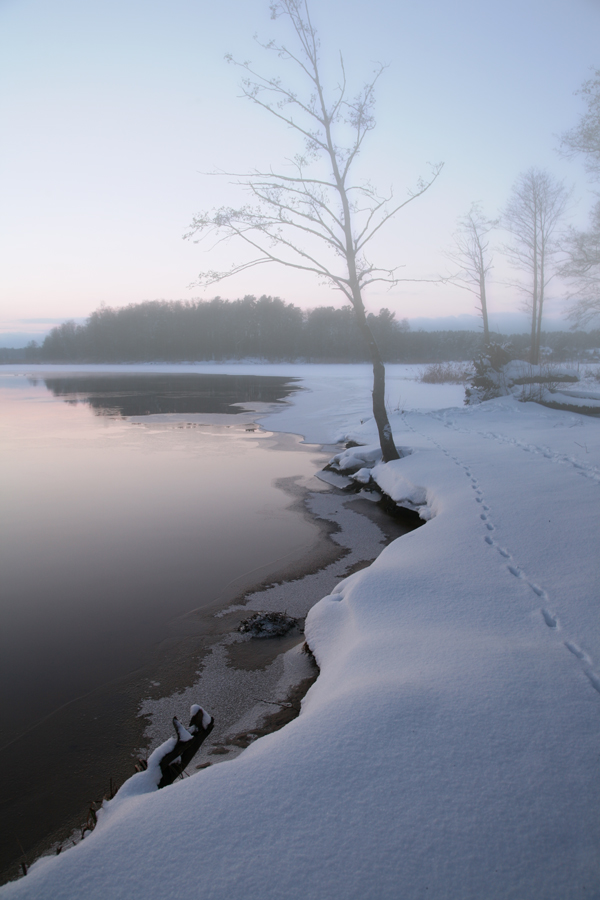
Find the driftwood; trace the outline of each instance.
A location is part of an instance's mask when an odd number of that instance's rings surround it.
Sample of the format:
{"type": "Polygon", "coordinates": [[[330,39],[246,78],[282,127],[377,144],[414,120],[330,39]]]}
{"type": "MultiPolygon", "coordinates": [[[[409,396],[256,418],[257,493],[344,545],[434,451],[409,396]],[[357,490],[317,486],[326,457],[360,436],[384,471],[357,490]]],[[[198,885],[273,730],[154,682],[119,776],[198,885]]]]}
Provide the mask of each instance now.
{"type": "Polygon", "coordinates": [[[158,785],[159,789],[172,784],[174,780],[182,774],[214,727],[214,718],[199,706],[193,706],[191,710],[192,715],[187,730],[175,716],[173,720],[177,741],[174,747],[162,757],[159,764],[162,776],[158,785]]]}

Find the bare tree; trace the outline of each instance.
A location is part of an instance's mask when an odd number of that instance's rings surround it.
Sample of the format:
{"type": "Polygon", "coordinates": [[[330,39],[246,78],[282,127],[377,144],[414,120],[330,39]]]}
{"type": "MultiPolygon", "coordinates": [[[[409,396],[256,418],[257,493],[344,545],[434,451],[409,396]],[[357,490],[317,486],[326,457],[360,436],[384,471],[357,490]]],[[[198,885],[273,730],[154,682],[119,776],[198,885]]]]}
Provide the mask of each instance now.
{"type": "Polygon", "coordinates": [[[531,313],[531,338],[530,361],[534,365],[539,363],[542,318],[547,286],[559,271],[557,256],[559,249],[557,232],[564,214],[570,194],[565,188],[563,183],[554,179],[547,171],[531,168],[519,176],[513,188],[512,195],[504,211],[503,223],[513,236],[513,243],[504,248],[512,265],[524,272],[526,280],[516,282],[516,286],[524,291],[526,298],[525,308],[531,313]]]}
{"type": "Polygon", "coordinates": [[[570,296],[571,303],[568,309],[568,316],[573,323],[573,327],[585,327],[600,317],[600,202],[597,202],[592,211],[589,229],[585,231],[569,230],[566,243],[568,258],[560,272],[575,288],[570,296]]]}
{"type": "Polygon", "coordinates": [[[366,255],[369,244],[400,210],[425,192],[437,177],[442,165],[433,166],[429,180],[421,181],[402,199],[395,199],[391,190],[382,196],[370,182],[351,181],[352,168],[375,124],[373,115],[375,86],[385,66],[378,66],[372,77],[353,98],[349,96],[344,61],[340,55],[339,82],[332,91],[327,91],[322,76],[319,39],[306,0],[276,0],[271,7],[272,18],[285,17],[292,28],[296,49],[275,41],[260,45],[293,66],[293,75],[300,75],[307,87],[302,96],[278,77],[261,75],[248,63],[237,63],[245,72],[241,85],[243,96],[294,131],[302,140],[305,148],[280,170],[229,173],[251,198],[251,204],[235,208],[225,207],[196,215],[187,237],[215,232],[223,240],[235,239],[252,249],[252,258],[223,272],[210,271],[200,274],[200,284],[209,285],[258,265],[275,263],[313,274],[343,293],[352,305],[370,353],[373,369],[373,409],[384,461],[399,458],[385,407],[385,370],[377,345],[368,325],[362,291],[375,282],[397,283],[396,270],[376,267],[366,255]]]}
{"type": "Polygon", "coordinates": [[[482,314],[484,343],[489,344],[489,329],[486,287],[486,278],[493,267],[487,236],[499,224],[499,220],[490,220],[485,216],[479,203],[473,203],[469,212],[458,220],[459,227],[454,236],[454,247],[446,254],[448,258],[459,266],[458,271],[448,276],[447,280],[456,285],[475,294],[479,302],[479,310],[482,314]]]}
{"type": "MultiPolygon", "coordinates": [[[[571,304],[568,314],[575,326],[585,326],[600,316],[600,201],[592,209],[589,229],[585,231],[569,230],[566,246],[568,257],[561,274],[569,280],[574,289],[570,296],[571,304]]],[[[593,181],[600,181],[600,69],[595,69],[593,77],[584,83],[577,93],[585,98],[586,108],[577,126],[562,135],[561,148],[563,155],[570,159],[581,154],[584,159],[584,164],[593,181]]]]}
{"type": "Polygon", "coordinates": [[[585,167],[595,181],[600,179],[600,68],[594,70],[594,77],[586,81],[576,93],[584,98],[587,108],[577,126],[563,134],[561,141],[561,149],[564,156],[571,158],[583,154],[585,167]]]}

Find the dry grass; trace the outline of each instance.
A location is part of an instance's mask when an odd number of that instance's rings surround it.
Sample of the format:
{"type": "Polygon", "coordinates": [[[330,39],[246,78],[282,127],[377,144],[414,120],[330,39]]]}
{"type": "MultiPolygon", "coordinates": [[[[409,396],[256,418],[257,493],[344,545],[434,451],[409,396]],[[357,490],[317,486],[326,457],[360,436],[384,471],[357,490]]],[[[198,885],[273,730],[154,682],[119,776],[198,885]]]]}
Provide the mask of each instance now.
{"type": "Polygon", "coordinates": [[[466,363],[438,363],[427,366],[420,374],[419,381],[430,384],[441,384],[445,383],[460,384],[467,382],[471,377],[473,373],[471,365],[466,363]]]}
{"type": "Polygon", "coordinates": [[[587,374],[591,379],[597,382],[600,382],[600,367],[596,367],[595,369],[589,369],[587,374]]]}

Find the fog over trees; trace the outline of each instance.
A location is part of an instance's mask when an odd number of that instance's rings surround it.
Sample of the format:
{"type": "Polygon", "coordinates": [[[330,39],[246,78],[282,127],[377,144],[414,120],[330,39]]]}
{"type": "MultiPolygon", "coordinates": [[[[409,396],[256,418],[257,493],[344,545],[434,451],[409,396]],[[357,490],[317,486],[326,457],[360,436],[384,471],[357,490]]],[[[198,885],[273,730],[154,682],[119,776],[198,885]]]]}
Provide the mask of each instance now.
{"type": "MultiPolygon", "coordinates": [[[[233,301],[217,297],[211,300],[174,301],[156,300],[115,308],[104,306],[94,312],[82,326],[70,320],[53,328],[40,347],[32,345],[20,351],[0,351],[0,361],[25,358],[36,361],[77,363],[228,360],[255,359],[271,361],[342,362],[363,362],[371,360],[356,321],[354,310],[349,305],[338,309],[321,306],[307,312],[278,298],[247,296],[233,301]]],[[[385,308],[377,314],[367,314],[367,320],[385,362],[422,363],[471,360],[481,352],[484,342],[482,331],[411,331],[406,320],[397,321],[394,314],[385,308]]],[[[584,332],[542,332],[541,343],[557,360],[584,358],[589,349],[600,347],[600,331],[584,332]]],[[[525,356],[529,349],[529,335],[522,334],[509,336],[516,355],[525,356]]]]}
{"type": "Polygon", "coordinates": [[[513,239],[505,248],[505,252],[512,266],[521,272],[521,276],[513,285],[525,295],[525,310],[531,314],[531,327],[530,362],[535,365],[539,364],[544,303],[546,298],[546,288],[559,272],[558,255],[561,247],[559,234],[570,193],[561,182],[554,179],[549,172],[532,167],[519,175],[503,214],[503,223],[513,239]]]}
{"type": "MultiPolygon", "coordinates": [[[[344,361],[362,361],[370,357],[358,327],[354,310],[349,305],[339,309],[320,307],[307,312],[278,298],[264,295],[257,299],[253,295],[231,301],[217,297],[208,301],[150,301],[119,308],[103,307],[93,312],[83,326],[70,320],[52,329],[40,350],[44,359],[71,361],[151,361],[212,360],[253,358],[277,361],[294,359],[344,361]]],[[[378,315],[368,314],[367,319],[383,356],[388,359],[397,352],[397,339],[409,329],[406,322],[397,322],[393,313],[383,308],[378,315]]]]}
{"type": "MultiPolygon", "coordinates": [[[[518,273],[516,278],[507,282],[524,298],[523,307],[531,316],[531,335],[527,354],[532,365],[540,362],[544,308],[548,287],[553,280],[566,301],[566,312],[573,329],[587,327],[600,320],[600,198],[590,211],[588,228],[584,230],[565,225],[571,191],[549,172],[532,166],[517,177],[510,196],[498,220],[486,218],[479,203],[473,203],[468,214],[459,219],[453,246],[446,254],[456,267],[443,280],[466,289],[477,296],[482,317],[484,340],[488,340],[488,304],[487,279],[492,267],[492,252],[488,235],[499,226],[510,234],[510,241],[492,249],[501,252],[518,273]]],[[[575,93],[583,97],[585,108],[578,123],[562,135],[559,152],[568,159],[581,157],[593,185],[592,193],[599,198],[600,166],[600,69],[593,69],[593,75],[575,93]]]]}
{"type": "MultiPolygon", "coordinates": [[[[306,311],[278,297],[247,295],[240,299],[153,300],[117,308],[104,305],[91,314],[84,326],[69,320],[52,329],[40,348],[33,340],[24,350],[0,349],[0,362],[20,361],[77,362],[122,362],[228,360],[254,359],[273,361],[339,362],[373,362],[379,393],[383,387],[380,366],[383,362],[423,363],[473,360],[490,340],[510,340],[512,354],[536,363],[543,357],[558,361],[589,358],[589,350],[600,348],[600,331],[575,331],[600,322],[600,199],[592,207],[587,230],[564,226],[569,191],[547,171],[532,167],[519,175],[500,218],[488,218],[480,203],[473,203],[468,213],[459,219],[453,246],[447,253],[454,269],[439,280],[473,292],[481,318],[482,332],[463,331],[413,332],[388,309],[366,313],[361,290],[373,280],[395,280],[394,272],[376,269],[364,258],[363,249],[369,235],[427,187],[426,183],[395,207],[391,196],[379,198],[369,185],[363,187],[367,223],[355,233],[345,224],[352,221],[353,205],[344,212],[344,173],[373,126],[372,107],[375,78],[354,101],[346,101],[343,91],[329,111],[312,100],[306,110],[325,130],[324,145],[315,131],[313,152],[324,151],[341,179],[341,187],[306,178],[305,167],[313,151],[295,160],[296,176],[254,173],[241,182],[262,204],[261,209],[222,209],[195,219],[192,232],[219,229],[256,247],[255,239],[267,239],[266,257],[234,268],[236,272],[263,262],[283,262],[275,255],[283,248],[308,263],[305,250],[275,239],[281,228],[320,229],[325,245],[346,265],[347,273],[338,275],[322,266],[316,269],[347,297],[349,303],[341,308],[325,306],[306,311]],[[488,315],[494,313],[493,259],[502,255],[519,271],[513,282],[516,308],[524,302],[531,316],[531,335],[497,335],[490,331],[488,315]],[[550,280],[555,294],[564,296],[573,332],[543,332],[543,316],[550,280]],[[347,116],[357,139],[345,151],[328,142],[328,130],[342,114],[347,116]],[[326,197],[325,187],[337,193],[342,212],[326,197]],[[512,239],[503,245],[497,235],[504,228],[512,239]],[[359,303],[353,292],[358,285],[359,303]]],[[[577,125],[562,136],[561,151],[565,157],[582,157],[596,198],[600,198],[600,69],[579,90],[586,107],[577,125]]],[[[277,80],[262,85],[251,76],[244,83],[247,96],[261,107],[270,91],[278,95],[285,90],[277,80]]],[[[206,272],[204,284],[220,280],[229,273],[206,272]]],[[[314,55],[319,44],[309,25],[307,33],[314,55]]],[[[284,107],[298,103],[290,95],[284,107]]],[[[270,47],[287,54],[284,47],[270,47]]]]}
{"type": "MultiPolygon", "coordinates": [[[[567,259],[561,273],[572,284],[571,303],[569,315],[575,326],[584,326],[600,318],[600,198],[592,208],[588,229],[584,231],[571,228],[566,241],[567,259]]],[[[569,159],[580,155],[592,182],[597,185],[600,181],[600,69],[596,69],[592,78],[585,82],[578,92],[585,100],[586,108],[578,124],[562,136],[562,150],[569,159]]],[[[598,198],[599,193],[597,188],[593,191],[598,198]]]]}
{"type": "Polygon", "coordinates": [[[479,311],[482,317],[484,343],[489,342],[489,324],[487,303],[486,282],[492,267],[493,260],[490,246],[489,235],[498,224],[499,220],[491,220],[486,217],[479,203],[473,203],[468,213],[458,221],[458,228],[454,236],[454,246],[446,255],[459,268],[448,276],[448,281],[474,294],[479,302],[479,311]]]}

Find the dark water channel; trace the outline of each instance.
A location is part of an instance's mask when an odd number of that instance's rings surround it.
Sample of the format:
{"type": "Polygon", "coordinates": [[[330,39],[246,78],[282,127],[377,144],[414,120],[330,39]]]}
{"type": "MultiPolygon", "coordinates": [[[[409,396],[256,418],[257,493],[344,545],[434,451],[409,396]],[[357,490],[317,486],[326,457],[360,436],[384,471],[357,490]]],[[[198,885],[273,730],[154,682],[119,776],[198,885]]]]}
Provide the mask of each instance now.
{"type": "Polygon", "coordinates": [[[109,774],[119,782],[132,773],[131,754],[140,744],[141,726],[136,714],[142,684],[148,682],[155,664],[185,648],[186,635],[172,625],[194,608],[210,611],[282,567],[298,565],[322,544],[322,531],[293,505],[290,495],[276,485],[287,479],[307,483],[326,458],[290,435],[274,436],[252,426],[252,411],[281,401],[299,386],[280,378],[203,375],[88,375],[68,373],[35,378],[0,373],[0,420],[2,532],[0,547],[1,582],[0,677],[2,708],[0,720],[0,867],[2,871],[24,851],[30,859],[37,846],[68,814],[105,792],[109,774]]]}

